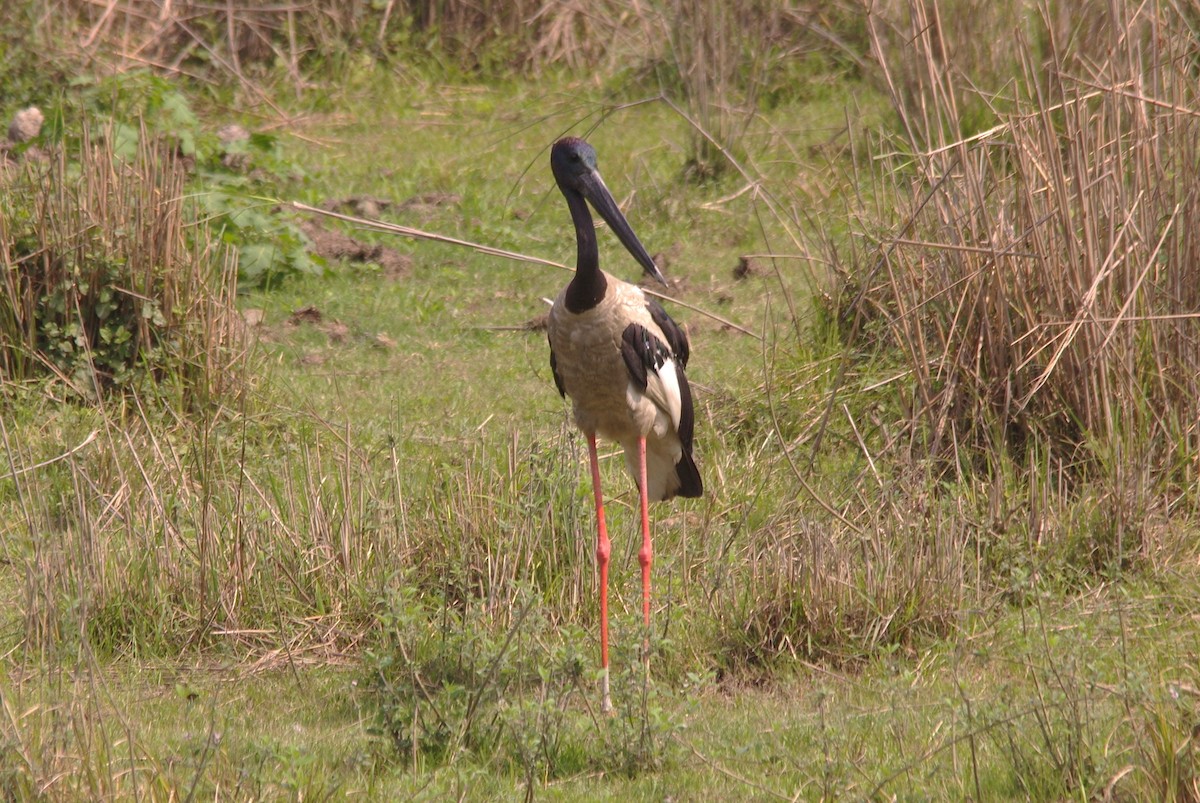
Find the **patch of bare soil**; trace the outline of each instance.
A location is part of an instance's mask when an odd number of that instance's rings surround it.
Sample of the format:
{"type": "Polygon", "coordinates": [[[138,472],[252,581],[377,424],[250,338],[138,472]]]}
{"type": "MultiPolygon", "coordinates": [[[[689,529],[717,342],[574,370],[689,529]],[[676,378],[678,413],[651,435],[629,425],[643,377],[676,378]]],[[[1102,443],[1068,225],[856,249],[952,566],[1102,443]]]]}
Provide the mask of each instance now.
{"type": "Polygon", "coordinates": [[[748,278],[765,276],[769,272],[758,261],[748,256],[739,256],[738,265],[734,267],[732,273],[734,278],[738,280],[743,280],[748,278]]]}
{"type": "MultiPolygon", "coordinates": [[[[336,319],[326,319],[322,312],[315,306],[309,305],[293,311],[285,324],[291,327],[312,326],[327,336],[331,344],[339,344],[344,342],[350,333],[350,329],[347,325],[336,319]]],[[[321,352],[308,351],[299,358],[300,363],[304,365],[319,365],[325,363],[326,355],[321,352]]]]}
{"type": "Polygon", "coordinates": [[[317,219],[304,219],[299,226],[312,243],[314,252],[328,261],[343,261],[379,264],[384,278],[391,280],[398,280],[408,276],[411,272],[413,263],[411,257],[387,246],[361,241],[339,230],[325,228],[317,219]]]}
{"type": "MultiPolygon", "coordinates": [[[[316,305],[307,305],[294,310],[283,323],[272,326],[266,324],[265,312],[261,309],[248,309],[243,312],[244,325],[247,331],[252,331],[257,338],[267,342],[279,342],[289,340],[287,332],[302,327],[310,327],[325,335],[328,340],[328,346],[342,346],[354,343],[365,343],[378,350],[389,351],[397,347],[397,341],[384,332],[373,334],[356,330],[340,320],[327,317],[316,305]]],[[[304,351],[296,358],[301,365],[317,366],[325,364],[331,357],[332,352],[325,346],[304,351]]]]}
{"type": "Polygon", "coordinates": [[[322,312],[315,306],[310,305],[294,310],[287,322],[290,326],[297,327],[303,325],[311,325],[328,337],[331,343],[337,344],[346,340],[350,333],[350,327],[336,319],[326,319],[322,312]]]}
{"type": "Polygon", "coordinates": [[[420,216],[426,216],[441,207],[455,205],[461,203],[461,196],[453,193],[428,192],[415,195],[401,202],[397,202],[390,199],[373,196],[359,195],[338,199],[331,199],[321,203],[321,208],[331,211],[377,220],[384,212],[393,211],[414,213],[420,216]]]}
{"type": "Polygon", "coordinates": [[[548,328],[548,313],[542,313],[526,321],[520,328],[527,331],[536,332],[546,331],[548,328]]]}
{"type": "MultiPolygon", "coordinates": [[[[313,243],[313,251],[326,260],[357,262],[372,262],[380,265],[384,278],[396,280],[406,277],[411,273],[413,262],[411,257],[387,246],[361,241],[339,230],[326,228],[318,219],[305,219],[300,227],[313,243]]],[[[378,221],[385,212],[405,212],[426,215],[441,207],[461,203],[461,196],[450,193],[431,192],[415,195],[402,202],[375,196],[359,195],[327,200],[320,205],[322,209],[378,221]]]]}

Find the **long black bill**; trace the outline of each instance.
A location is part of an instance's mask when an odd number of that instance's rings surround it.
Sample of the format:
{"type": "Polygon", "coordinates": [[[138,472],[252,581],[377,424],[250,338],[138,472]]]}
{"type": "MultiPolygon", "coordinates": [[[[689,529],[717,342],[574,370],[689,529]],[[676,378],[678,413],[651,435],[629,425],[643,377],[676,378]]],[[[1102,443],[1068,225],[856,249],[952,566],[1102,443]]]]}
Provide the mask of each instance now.
{"type": "Polygon", "coordinates": [[[585,174],[580,184],[582,192],[603,220],[610,226],[621,242],[643,268],[645,273],[665,286],[667,281],[628,223],[599,174],[594,170],[585,174]]]}

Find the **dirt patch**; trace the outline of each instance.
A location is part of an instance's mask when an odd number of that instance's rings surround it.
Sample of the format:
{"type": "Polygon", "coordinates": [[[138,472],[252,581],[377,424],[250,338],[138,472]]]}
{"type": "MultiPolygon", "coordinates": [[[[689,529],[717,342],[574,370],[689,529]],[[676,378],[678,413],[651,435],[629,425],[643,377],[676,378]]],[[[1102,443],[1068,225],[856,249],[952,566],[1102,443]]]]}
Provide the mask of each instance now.
{"type": "Polygon", "coordinates": [[[672,265],[679,259],[683,252],[683,244],[679,242],[674,242],[669,247],[664,250],[660,251],[652,256],[653,261],[662,272],[667,273],[672,265]]]}
{"type": "Polygon", "coordinates": [[[405,211],[414,212],[420,215],[426,215],[443,206],[458,205],[461,201],[461,196],[453,193],[430,192],[416,195],[409,198],[400,204],[400,209],[405,211]]]}
{"type": "MultiPolygon", "coordinates": [[[[350,326],[337,319],[327,318],[317,306],[309,305],[294,310],[288,318],[284,326],[294,328],[308,325],[327,336],[330,345],[339,345],[347,343],[353,339],[360,342],[368,342],[375,348],[388,351],[396,347],[397,343],[392,337],[382,332],[373,335],[353,331],[350,326]]],[[[301,364],[314,365],[324,363],[328,356],[321,352],[310,351],[299,357],[301,364]]]]}
{"type": "Polygon", "coordinates": [[[298,362],[302,365],[318,366],[324,364],[327,358],[325,354],[318,352],[309,351],[304,353],[298,358],[298,362]]]}
{"type": "Polygon", "coordinates": [[[527,331],[535,332],[546,331],[548,328],[548,313],[543,313],[525,321],[521,328],[527,331]]]}
{"type": "Polygon", "coordinates": [[[733,268],[732,275],[737,280],[742,280],[754,277],[760,277],[766,275],[768,271],[760,262],[748,256],[740,256],[737,265],[733,268]]]}
{"type": "Polygon", "coordinates": [[[359,195],[327,200],[320,205],[322,209],[377,220],[385,211],[406,211],[420,214],[428,214],[440,207],[460,204],[461,196],[453,193],[429,192],[415,195],[401,202],[375,196],[359,195]]]}
{"type": "Polygon", "coordinates": [[[377,220],[383,213],[397,204],[391,199],[362,195],[336,199],[328,199],[320,204],[320,208],[329,211],[377,220]]]}
{"type": "Polygon", "coordinates": [[[318,324],[322,322],[324,317],[322,312],[316,307],[309,305],[293,311],[288,320],[288,324],[292,326],[298,326],[304,324],[318,324]]]}
{"type": "Polygon", "coordinates": [[[338,344],[344,342],[351,333],[350,327],[336,319],[327,319],[317,307],[309,305],[296,310],[288,317],[287,325],[295,327],[306,325],[310,325],[326,335],[331,343],[338,344]]]}
{"type": "Polygon", "coordinates": [[[383,276],[390,280],[397,280],[408,276],[412,270],[413,261],[411,257],[387,246],[361,241],[338,230],[325,228],[318,220],[306,219],[301,222],[300,227],[313,244],[313,251],[321,257],[329,261],[344,261],[362,263],[375,263],[379,265],[383,276]]]}
{"type": "MultiPolygon", "coordinates": [[[[338,230],[327,228],[319,219],[306,219],[299,225],[313,243],[313,251],[326,260],[378,264],[385,279],[396,280],[409,276],[413,266],[412,258],[388,246],[365,242],[338,230]]],[[[429,192],[415,195],[401,202],[377,196],[358,195],[326,200],[319,205],[321,209],[373,220],[379,220],[385,212],[408,212],[424,216],[441,207],[460,204],[461,196],[451,193],[429,192]]]]}
{"type": "Polygon", "coordinates": [[[691,289],[690,282],[684,277],[673,278],[667,276],[667,283],[665,287],[656,280],[644,275],[638,282],[638,286],[669,298],[682,297],[688,295],[691,289]]]}

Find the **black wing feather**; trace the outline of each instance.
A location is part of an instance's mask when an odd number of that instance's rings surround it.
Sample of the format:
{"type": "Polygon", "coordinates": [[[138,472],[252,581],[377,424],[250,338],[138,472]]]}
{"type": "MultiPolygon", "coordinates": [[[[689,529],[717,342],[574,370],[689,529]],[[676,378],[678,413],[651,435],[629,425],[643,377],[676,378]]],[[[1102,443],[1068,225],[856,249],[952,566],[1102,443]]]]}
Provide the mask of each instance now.
{"type": "Polygon", "coordinates": [[[676,471],[680,481],[679,496],[694,498],[703,496],[703,483],[692,454],[694,433],[694,414],[693,403],[689,385],[682,364],[676,363],[677,377],[680,390],[681,406],[681,413],[677,432],[681,441],[682,451],[681,458],[676,464],[676,471]]]}
{"type": "Polygon", "coordinates": [[[676,367],[677,381],[679,386],[681,405],[680,420],[677,427],[677,432],[685,453],[691,453],[694,434],[694,414],[693,403],[689,385],[683,367],[677,363],[676,367]]]}
{"type": "Polygon", "coordinates": [[[549,340],[550,350],[550,366],[555,384],[561,396],[566,398],[566,392],[562,378],[557,369],[557,363],[553,345],[549,340]]]}
{"type": "Polygon", "coordinates": [[[647,308],[654,322],[664,334],[678,364],[682,367],[686,367],[690,354],[690,346],[685,332],[668,314],[659,302],[654,299],[647,299],[647,308]]]}
{"type": "MultiPolygon", "coordinates": [[[[681,457],[675,466],[681,485],[675,493],[685,497],[700,497],[703,493],[703,483],[692,454],[695,421],[692,397],[684,369],[688,348],[686,336],[656,303],[651,302],[651,314],[673,347],[677,380],[680,392],[681,408],[677,431],[682,447],[681,457]]],[[[622,335],[621,352],[632,382],[641,392],[646,390],[648,371],[658,372],[672,355],[672,350],[645,327],[633,322],[627,326],[622,335]]]]}
{"type": "Polygon", "coordinates": [[[621,352],[631,378],[638,390],[644,392],[647,386],[648,372],[658,372],[666,361],[671,358],[671,353],[665,344],[645,327],[636,323],[630,323],[622,333],[621,352]]]}

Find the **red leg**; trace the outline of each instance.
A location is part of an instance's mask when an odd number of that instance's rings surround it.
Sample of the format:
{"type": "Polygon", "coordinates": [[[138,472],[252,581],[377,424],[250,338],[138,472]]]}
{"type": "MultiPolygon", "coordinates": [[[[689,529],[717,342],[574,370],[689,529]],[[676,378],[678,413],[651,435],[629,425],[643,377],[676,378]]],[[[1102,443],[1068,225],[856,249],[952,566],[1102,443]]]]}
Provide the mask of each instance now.
{"type": "Polygon", "coordinates": [[[600,626],[602,681],[602,711],[606,713],[611,712],[612,708],[609,687],[608,622],[607,588],[611,546],[607,531],[603,503],[596,439],[595,434],[588,434],[590,464],[594,489],[598,537],[596,551],[596,557],[599,571],[600,593],[600,626]]]}
{"type": "Polygon", "coordinates": [[[638,440],[638,462],[641,522],[643,539],[643,543],[638,556],[642,569],[643,597],[643,607],[645,624],[648,629],[650,624],[651,576],[652,551],[648,509],[648,504],[646,452],[646,442],[644,436],[638,440]]]}

